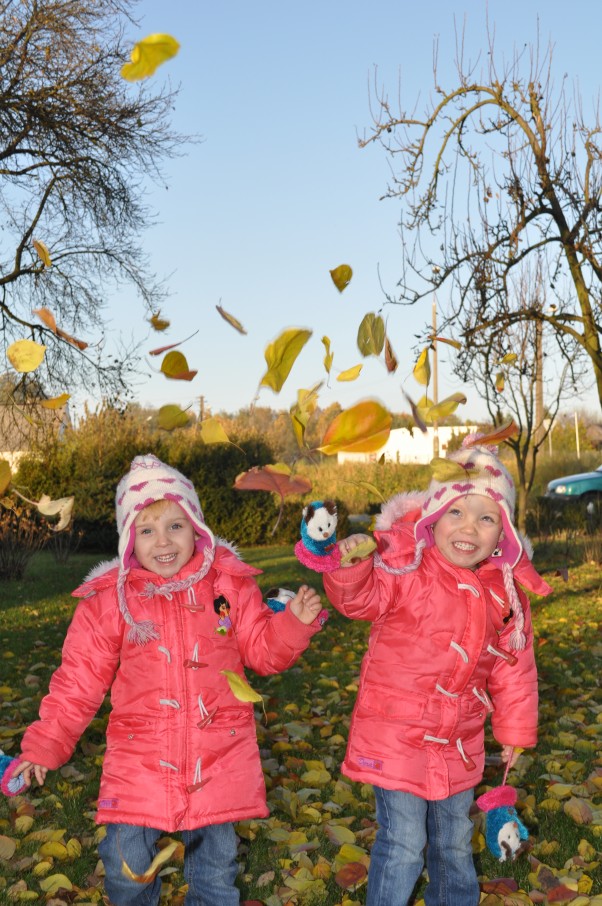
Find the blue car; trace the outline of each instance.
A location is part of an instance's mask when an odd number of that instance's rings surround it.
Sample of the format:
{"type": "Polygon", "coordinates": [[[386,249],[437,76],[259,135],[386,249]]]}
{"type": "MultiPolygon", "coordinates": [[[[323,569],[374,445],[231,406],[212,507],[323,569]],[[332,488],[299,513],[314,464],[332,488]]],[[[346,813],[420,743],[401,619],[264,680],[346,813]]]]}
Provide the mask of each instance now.
{"type": "Polygon", "coordinates": [[[602,465],[594,471],[571,475],[555,479],[548,483],[545,497],[564,502],[594,503],[602,500],[602,465]]]}

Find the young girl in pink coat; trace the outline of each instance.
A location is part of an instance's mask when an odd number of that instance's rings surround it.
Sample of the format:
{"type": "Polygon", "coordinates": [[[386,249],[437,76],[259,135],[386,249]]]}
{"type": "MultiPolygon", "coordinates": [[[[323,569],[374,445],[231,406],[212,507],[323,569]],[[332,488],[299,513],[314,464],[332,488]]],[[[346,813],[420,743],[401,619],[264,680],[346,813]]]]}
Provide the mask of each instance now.
{"type": "Polygon", "coordinates": [[[240,896],[235,885],[237,844],[233,821],[269,815],[255,729],[253,704],[239,701],[231,690],[224,670],[244,676],[244,665],[264,675],[290,668],[322,625],[320,597],[305,585],[278,615],[265,605],[254,577],[260,572],[242,561],[230,545],[215,537],[205,523],[199,500],[190,480],[151,455],[136,457],[117,487],[116,509],[120,559],[100,566],[73,594],[81,598],[65,640],[61,665],[51,678],[49,694],[41,701],[40,718],[25,731],[18,770],[29,783],[33,774],[41,785],[48,771],[68,762],[76,743],[111,689],[111,707],[96,820],[108,827],[99,849],[106,871],[105,888],[112,906],[139,906],[159,903],[161,877],[146,884],[135,883],[122,872],[124,861],[138,875],[147,870],[156,852],[156,841],[165,832],[181,831],[185,846],[184,872],[188,887],[186,906],[237,906],[240,896]]]}
{"type": "MultiPolygon", "coordinates": [[[[480,892],[471,852],[472,823],[469,814],[474,789],[482,778],[484,761],[484,723],[488,713],[505,762],[513,758],[514,747],[534,747],[537,736],[537,680],[528,596],[515,583],[544,596],[551,590],[532,567],[525,544],[513,524],[515,492],[511,477],[496,455],[496,447],[479,446],[474,436],[462,450],[450,456],[442,477],[433,479],[426,494],[398,495],[384,505],[376,523],[377,551],[367,559],[348,563],[324,575],[324,586],[331,603],[347,617],[373,622],[368,649],[363,661],[358,696],[351,723],[343,771],[350,779],[374,784],[379,828],[371,854],[367,906],[406,906],[426,861],[429,880],[425,895],[426,906],[477,906],[480,892]]],[[[338,543],[343,557],[368,538],[357,533],[338,543]]]]}

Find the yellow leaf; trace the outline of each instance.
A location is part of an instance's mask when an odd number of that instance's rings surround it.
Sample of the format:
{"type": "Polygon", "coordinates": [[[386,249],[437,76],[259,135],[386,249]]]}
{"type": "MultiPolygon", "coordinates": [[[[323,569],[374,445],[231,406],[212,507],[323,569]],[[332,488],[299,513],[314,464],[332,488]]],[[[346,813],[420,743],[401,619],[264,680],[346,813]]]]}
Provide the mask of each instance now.
{"type": "Polygon", "coordinates": [[[64,393],[57,397],[40,401],[41,406],[48,409],[55,410],[63,407],[70,398],[70,394],[64,393]]]}
{"type": "Polygon", "coordinates": [[[228,436],[221,424],[216,418],[211,417],[202,421],[200,425],[202,442],[206,444],[230,443],[228,436]]]}
{"type": "Polygon", "coordinates": [[[386,442],[389,436],[392,422],[392,415],[379,403],[375,401],[363,401],[340,413],[329,426],[318,449],[322,454],[331,455],[341,451],[356,452],[374,452],[380,449],[386,442]]]}
{"type": "Polygon", "coordinates": [[[329,375],[331,370],[333,359],[333,354],[330,348],[330,339],[326,336],[322,337],[322,342],[325,347],[326,353],[323,362],[326,371],[329,375]]]}
{"type": "Polygon", "coordinates": [[[48,248],[43,241],[34,239],[32,245],[33,243],[34,248],[45,267],[50,267],[52,263],[48,248]]]}
{"type": "Polygon", "coordinates": [[[180,48],[178,41],[168,34],[151,34],[135,44],[131,52],[131,62],[124,64],[121,70],[121,76],[128,81],[137,81],[151,76],[160,65],[177,54],[180,48]]]}
{"type": "Polygon", "coordinates": [[[0,460],[0,494],[4,494],[10,485],[12,480],[12,472],[9,463],[5,460],[0,460]]]}
{"type": "Polygon", "coordinates": [[[65,860],[69,858],[69,854],[65,845],[57,840],[50,840],[42,844],[39,849],[40,856],[49,856],[61,860],[65,860]]]}
{"type": "Polygon", "coordinates": [[[16,841],[9,837],[4,835],[0,835],[0,859],[7,861],[11,859],[15,852],[16,848],[16,841]]]}
{"type": "Polygon", "coordinates": [[[351,550],[342,555],[341,559],[341,563],[346,563],[350,561],[366,559],[376,548],[376,542],[371,538],[367,538],[351,550]]]}
{"type": "Polygon", "coordinates": [[[23,373],[27,373],[35,371],[43,361],[46,349],[46,346],[27,339],[24,339],[13,342],[6,351],[6,355],[10,362],[17,372],[23,373]]]}
{"type": "Polygon", "coordinates": [[[127,877],[136,882],[143,884],[147,884],[155,878],[159,871],[162,865],[170,859],[178,847],[178,841],[172,841],[155,856],[147,870],[141,874],[137,874],[132,871],[124,860],[122,862],[122,873],[127,877]]]}
{"type": "Polygon", "coordinates": [[[68,853],[71,858],[80,858],[82,851],[82,847],[80,842],[77,838],[73,837],[68,840],[66,846],[68,853]]]}
{"type": "Polygon", "coordinates": [[[169,321],[161,318],[160,312],[155,312],[149,320],[149,322],[156,331],[161,332],[167,329],[170,325],[169,321]]]}
{"type": "Polygon", "coordinates": [[[180,351],[170,351],[165,356],[162,362],[160,370],[165,374],[167,378],[177,380],[185,380],[189,381],[193,379],[198,372],[190,370],[185,356],[180,351]]]}
{"type": "Polygon", "coordinates": [[[340,382],[350,382],[358,378],[362,370],[363,366],[362,364],[357,364],[359,365],[354,366],[339,373],[336,380],[340,382]]]}
{"type": "Polygon", "coordinates": [[[422,350],[413,370],[413,375],[415,379],[419,384],[427,386],[429,384],[431,372],[430,373],[429,350],[427,346],[422,350]]]}
{"type": "Polygon", "coordinates": [[[189,417],[187,413],[178,406],[174,404],[168,404],[161,407],[158,412],[157,421],[158,426],[167,431],[171,431],[178,427],[183,427],[187,425],[189,421],[189,417]]]}
{"type": "Polygon", "coordinates": [[[498,393],[503,392],[505,385],[505,378],[503,372],[497,372],[495,380],[495,388],[498,393]]]}
{"type": "Polygon", "coordinates": [[[225,676],[232,692],[237,699],[244,702],[263,702],[262,696],[253,689],[244,678],[234,671],[224,669],[219,672],[225,676]]]}
{"type": "Polygon", "coordinates": [[[268,345],[264,353],[268,369],[260,381],[260,386],[268,386],[277,393],[280,391],[289,374],[292,367],[299,354],[312,335],[312,331],[299,328],[292,328],[283,332],[275,341],[268,345]]]}
{"type": "Polygon", "coordinates": [[[437,404],[432,406],[428,411],[428,419],[432,421],[449,416],[455,412],[459,404],[465,404],[467,399],[464,394],[457,392],[446,398],[437,404]]]}
{"type": "Polygon", "coordinates": [[[62,874],[53,874],[45,878],[39,882],[41,889],[48,894],[54,894],[61,888],[68,891],[73,891],[73,886],[69,878],[62,874]]]}
{"type": "Polygon", "coordinates": [[[452,339],[446,338],[439,336],[431,336],[430,339],[431,341],[440,342],[447,344],[458,350],[462,350],[462,344],[458,341],[452,339]]]}
{"type": "Polygon", "coordinates": [[[356,834],[348,828],[342,825],[338,825],[327,822],[323,830],[331,843],[340,847],[341,846],[346,843],[353,844],[356,840],[356,834]]]}
{"type": "Polygon", "coordinates": [[[51,870],[53,866],[53,862],[45,860],[42,860],[33,866],[32,873],[36,876],[41,877],[46,875],[51,870]]]}
{"type": "Polygon", "coordinates": [[[518,356],[516,353],[506,353],[499,363],[501,365],[506,365],[513,364],[517,360],[518,356]]]}
{"type": "Polygon", "coordinates": [[[348,286],[353,274],[352,268],[346,264],[342,264],[331,270],[330,273],[332,279],[337,289],[341,292],[348,286]]]}
{"type": "Polygon", "coordinates": [[[19,833],[27,833],[31,828],[33,824],[33,817],[29,815],[21,815],[16,818],[14,824],[15,830],[19,833]]]}
{"type": "Polygon", "coordinates": [[[380,315],[373,313],[367,313],[362,320],[358,330],[357,343],[360,352],[365,358],[369,355],[379,356],[382,351],[385,340],[385,327],[383,319],[380,315]]]}
{"type": "Polygon", "coordinates": [[[240,333],[246,335],[247,333],[246,329],[243,326],[235,317],[223,309],[220,305],[216,305],[216,309],[224,320],[225,320],[240,333]]]}
{"type": "Polygon", "coordinates": [[[297,391],[297,401],[290,409],[290,415],[295,436],[299,448],[302,448],[305,438],[305,433],[309,419],[317,407],[318,391],[322,385],[322,381],[310,389],[304,389],[297,391]]]}
{"type": "Polygon", "coordinates": [[[440,482],[448,481],[466,478],[469,472],[458,463],[446,458],[436,457],[430,461],[430,467],[433,479],[440,482]]]}

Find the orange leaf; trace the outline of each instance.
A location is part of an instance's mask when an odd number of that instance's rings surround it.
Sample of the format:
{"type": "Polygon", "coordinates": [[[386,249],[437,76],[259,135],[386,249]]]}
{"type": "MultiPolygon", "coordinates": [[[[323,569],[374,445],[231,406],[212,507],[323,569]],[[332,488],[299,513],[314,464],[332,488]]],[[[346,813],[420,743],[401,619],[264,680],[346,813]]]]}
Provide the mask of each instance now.
{"type": "Polygon", "coordinates": [[[388,335],[385,338],[385,347],[384,351],[385,355],[385,363],[388,373],[393,373],[397,370],[398,364],[397,358],[393,350],[388,335]]]}
{"type": "Polygon", "coordinates": [[[392,416],[379,402],[367,400],[359,403],[349,409],[342,412],[335,418],[326,431],[318,450],[328,456],[344,450],[350,452],[374,452],[380,449],[386,442],[389,436],[392,420],[392,416]]]}
{"type": "Polygon", "coordinates": [[[75,338],[58,327],[55,318],[49,309],[44,307],[39,309],[34,309],[33,313],[37,315],[44,324],[56,335],[82,350],[86,349],[88,347],[88,343],[75,338]]]}
{"type": "Polygon", "coordinates": [[[149,351],[149,355],[155,356],[161,354],[177,347],[191,338],[197,334],[199,330],[197,330],[182,341],[180,341],[161,347],[149,351]]]}
{"type": "Polygon", "coordinates": [[[493,445],[497,444],[505,440],[515,436],[519,433],[517,425],[511,420],[509,423],[495,430],[491,433],[471,440],[463,440],[463,446],[465,447],[493,445]]]}
{"type": "Polygon", "coordinates": [[[170,325],[169,321],[160,317],[160,312],[155,312],[149,320],[149,322],[156,331],[161,332],[167,329],[170,325]]]}
{"type": "Polygon", "coordinates": [[[282,500],[286,496],[294,494],[305,494],[312,490],[312,484],[310,480],[301,476],[292,476],[287,466],[267,465],[263,467],[254,467],[247,471],[239,474],[235,480],[233,487],[238,490],[263,490],[277,494],[282,500]]]}
{"type": "Polygon", "coordinates": [[[359,862],[349,862],[337,871],[335,878],[336,883],[344,889],[353,889],[366,881],[367,875],[367,871],[366,866],[359,862]]]}

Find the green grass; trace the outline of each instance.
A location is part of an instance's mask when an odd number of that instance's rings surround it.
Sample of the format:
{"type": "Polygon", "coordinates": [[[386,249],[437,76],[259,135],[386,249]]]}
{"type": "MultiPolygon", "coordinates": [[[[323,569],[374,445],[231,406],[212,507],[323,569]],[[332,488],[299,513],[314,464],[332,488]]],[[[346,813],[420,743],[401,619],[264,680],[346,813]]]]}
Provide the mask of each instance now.
{"type": "MultiPolygon", "coordinates": [[[[319,902],[325,906],[365,900],[365,886],[346,894],[335,881],[339,847],[325,835],[331,821],[344,821],[355,835],[356,844],[369,852],[376,826],[371,788],[347,782],[339,770],[369,626],[333,615],[299,662],[285,674],[271,677],[249,676],[252,685],[265,697],[267,724],[258,711],[258,735],[272,815],[269,820],[241,824],[240,885],[243,897],[275,905],[288,901],[304,905],[319,902]],[[287,871],[300,869],[320,875],[320,884],[294,896],[277,897],[287,871]],[[330,776],[306,779],[311,763],[320,763],[330,776]],[[306,836],[296,848],[286,836],[292,833],[306,836]]],[[[533,836],[535,856],[559,874],[580,878],[584,890],[591,881],[591,895],[602,893],[602,690],[600,683],[602,660],[602,575],[596,563],[572,569],[569,584],[553,576],[554,550],[538,556],[556,590],[551,599],[534,601],[533,608],[541,689],[540,742],[536,751],[524,754],[509,779],[520,789],[520,811],[533,836]],[[593,821],[580,825],[563,810],[569,796],[586,805],[593,821]],[[569,786],[569,793],[554,812],[548,809],[549,787],[555,778],[569,786]]],[[[35,716],[51,674],[60,659],[60,649],[75,603],[70,593],[97,560],[93,556],[75,555],[66,567],[57,565],[48,554],[39,554],[21,582],[4,582],[0,589],[0,747],[16,755],[22,730],[35,716]]],[[[63,872],[80,891],[75,902],[93,902],[100,896],[96,876],[98,832],[93,819],[107,713],[106,705],[86,732],[70,764],[68,772],[51,772],[43,789],[34,788],[26,800],[0,800],[0,903],[15,903],[8,891],[18,882],[45,898],[33,869],[41,859],[40,842],[28,835],[51,828],[65,829],[64,842],[75,839],[82,852],[54,862],[48,874],[63,872]],[[2,836],[17,841],[18,847],[12,858],[2,860],[2,836]],[[18,829],[16,805],[33,819],[30,829],[18,829]]],[[[290,548],[270,547],[245,550],[244,559],[265,571],[257,580],[264,591],[273,584],[295,588],[303,581],[321,588],[320,578],[301,567],[290,548]]],[[[485,849],[476,858],[482,878],[513,877],[525,891],[531,890],[529,859],[501,865],[485,849]]],[[[177,872],[164,876],[165,901],[178,906],[183,899],[181,864],[176,861],[177,872]]],[[[492,786],[501,783],[501,768],[489,766],[484,781],[492,786]]],[[[488,753],[496,755],[500,748],[489,738],[488,753]]]]}

